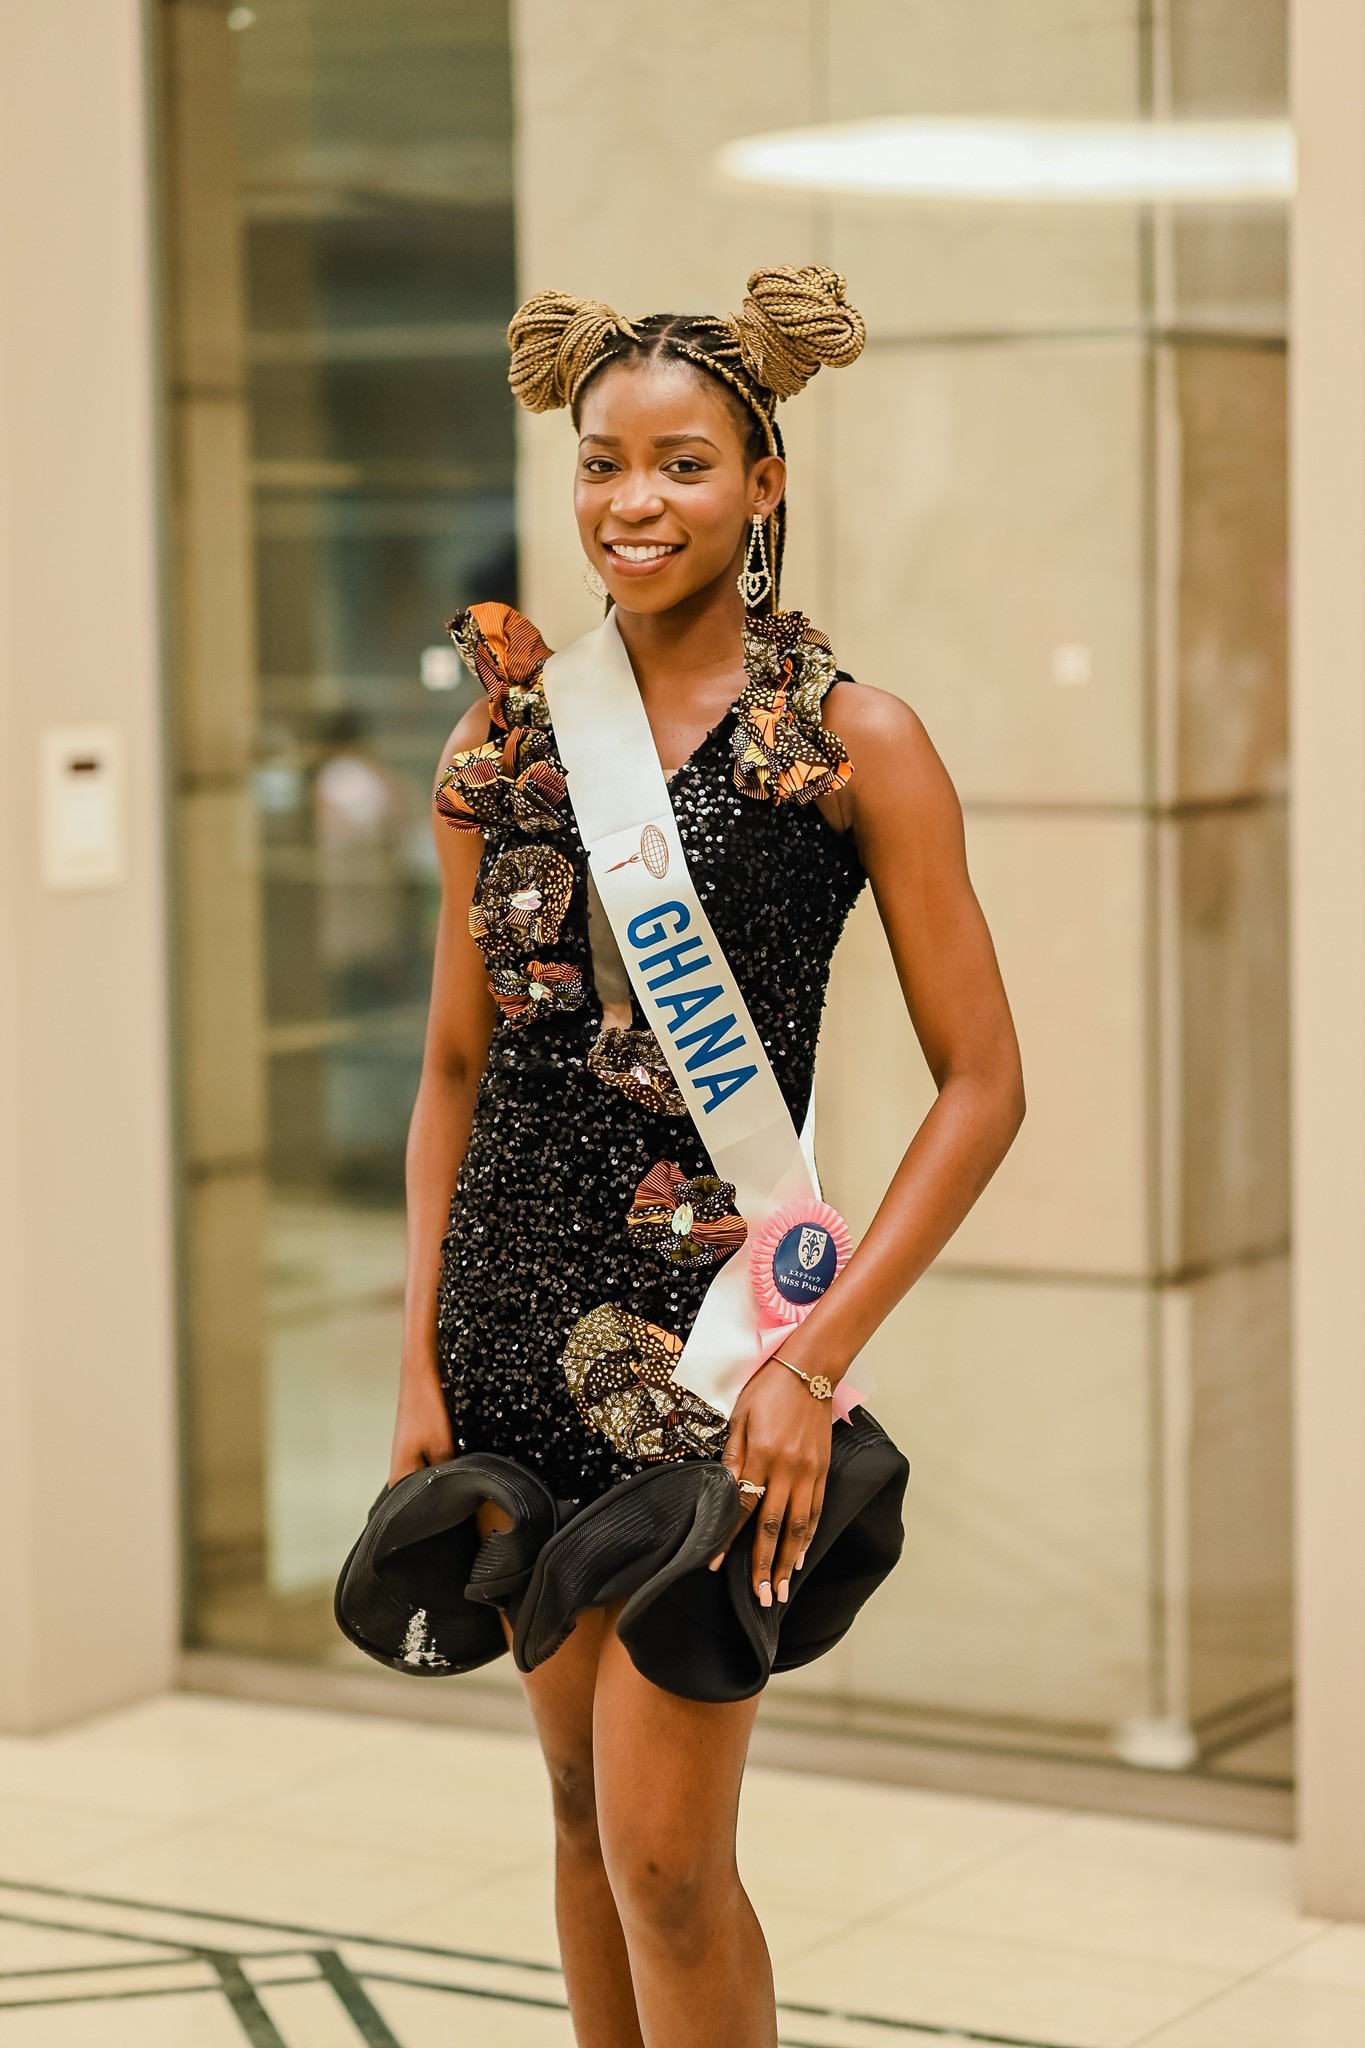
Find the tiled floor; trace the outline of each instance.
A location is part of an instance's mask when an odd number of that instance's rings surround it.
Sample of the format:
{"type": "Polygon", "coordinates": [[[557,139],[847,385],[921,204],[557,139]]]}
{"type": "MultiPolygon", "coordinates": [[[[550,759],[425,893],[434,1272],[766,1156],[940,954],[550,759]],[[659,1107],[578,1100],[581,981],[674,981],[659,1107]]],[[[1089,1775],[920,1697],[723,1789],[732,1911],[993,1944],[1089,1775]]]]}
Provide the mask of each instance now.
{"type": "MultiPolygon", "coordinates": [[[[448,2048],[570,2048],[549,1907],[549,1810],[536,1754],[524,1739],[175,1696],[51,1738],[0,1741],[0,2048],[448,2048]]],[[[783,2041],[795,2048],[890,2048],[897,2043],[1015,2043],[1020,2048],[1362,2048],[1365,2043],[1365,1929],[1327,1926],[1296,1914],[1291,1848],[1258,1839],[755,1770],[747,1783],[742,1861],[776,1958],[783,2041]]]]}

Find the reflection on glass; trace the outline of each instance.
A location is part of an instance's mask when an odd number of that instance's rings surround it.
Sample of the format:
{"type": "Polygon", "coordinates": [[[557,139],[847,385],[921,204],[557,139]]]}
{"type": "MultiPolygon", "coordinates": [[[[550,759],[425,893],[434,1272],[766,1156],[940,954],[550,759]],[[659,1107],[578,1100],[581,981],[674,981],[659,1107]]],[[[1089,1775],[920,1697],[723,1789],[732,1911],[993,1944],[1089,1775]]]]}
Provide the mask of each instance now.
{"type": "MultiPolygon", "coordinates": [[[[241,411],[238,457],[225,437],[212,473],[194,471],[194,453],[214,431],[204,364],[182,360],[175,395],[189,481],[181,507],[239,505],[246,553],[239,585],[221,599],[249,607],[255,658],[239,687],[247,739],[240,831],[252,845],[252,873],[181,903],[187,933],[226,911],[254,935],[258,1014],[252,1039],[221,1029],[188,995],[189,1026],[260,1095],[259,1196],[230,1243],[190,1213],[191,1261],[201,1288],[256,1301],[254,1371],[224,1356],[221,1316],[205,1318],[192,1377],[195,1628],[201,1639],[276,1650],[329,1648],[325,1593],[382,1477],[396,1378],[403,1255],[402,1149],[419,1070],[438,886],[429,823],[432,776],[446,735],[469,699],[462,670],[439,644],[444,617],[475,597],[515,600],[514,442],[503,336],[515,293],[506,7],[402,0],[381,9],[355,0],[272,0],[225,23],[213,10],[171,9],[166,38],[169,203],[185,254],[172,318],[193,357],[196,326],[217,318],[241,411]],[[193,267],[206,229],[220,238],[219,274],[193,267]],[[239,1463],[230,1463],[210,1414],[227,1420],[239,1463]]],[[[183,638],[212,627],[213,575],[181,532],[180,579],[200,605],[183,638]]],[[[226,1159],[194,1156],[196,1185],[228,1183],[226,1159]]],[[[249,1179],[244,1125],[233,1161],[239,1183],[249,1179]]]]}

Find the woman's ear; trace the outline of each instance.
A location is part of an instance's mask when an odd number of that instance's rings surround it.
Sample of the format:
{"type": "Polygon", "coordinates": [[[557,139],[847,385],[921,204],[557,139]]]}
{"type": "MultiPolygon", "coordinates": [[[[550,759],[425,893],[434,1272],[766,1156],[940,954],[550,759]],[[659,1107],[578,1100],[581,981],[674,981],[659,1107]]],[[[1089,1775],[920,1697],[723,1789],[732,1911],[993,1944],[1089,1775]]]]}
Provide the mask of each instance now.
{"type": "Polygon", "coordinates": [[[780,456],[766,455],[753,466],[752,479],[754,492],[753,509],[758,516],[766,519],[782,500],[785,492],[786,464],[780,456]]]}

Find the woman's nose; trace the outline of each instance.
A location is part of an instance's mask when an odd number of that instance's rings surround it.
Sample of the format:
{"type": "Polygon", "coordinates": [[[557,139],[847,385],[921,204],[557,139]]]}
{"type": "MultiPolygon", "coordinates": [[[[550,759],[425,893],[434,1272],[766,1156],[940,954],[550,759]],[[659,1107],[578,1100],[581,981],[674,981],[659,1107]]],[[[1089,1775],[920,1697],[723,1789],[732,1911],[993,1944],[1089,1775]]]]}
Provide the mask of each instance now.
{"type": "Polygon", "coordinates": [[[664,509],[664,502],[652,478],[626,473],[619,478],[611,502],[611,509],[614,515],[624,520],[639,522],[660,515],[664,509]]]}

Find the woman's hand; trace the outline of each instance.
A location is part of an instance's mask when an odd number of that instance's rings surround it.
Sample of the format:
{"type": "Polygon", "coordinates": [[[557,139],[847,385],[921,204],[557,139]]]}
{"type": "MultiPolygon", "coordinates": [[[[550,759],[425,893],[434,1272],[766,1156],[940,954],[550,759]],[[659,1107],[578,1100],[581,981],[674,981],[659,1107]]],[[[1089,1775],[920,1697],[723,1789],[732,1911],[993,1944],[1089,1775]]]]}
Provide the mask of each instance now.
{"type": "Polygon", "coordinates": [[[454,1444],[446,1406],[434,1363],[425,1361],[403,1367],[388,1481],[390,1487],[413,1471],[449,1460],[454,1454],[454,1444]]]}
{"type": "Polygon", "coordinates": [[[774,1587],[779,1604],[788,1601],[792,1571],[800,1568],[819,1520],[831,1452],[832,1404],[814,1398],[802,1380],[779,1363],[768,1361],[744,1386],[733,1410],[723,1463],[736,1479],[764,1488],[762,1495],[741,1493],[743,1515],[757,1514],[752,1557],[753,1586],[761,1606],[772,1606],[774,1587]]]}

